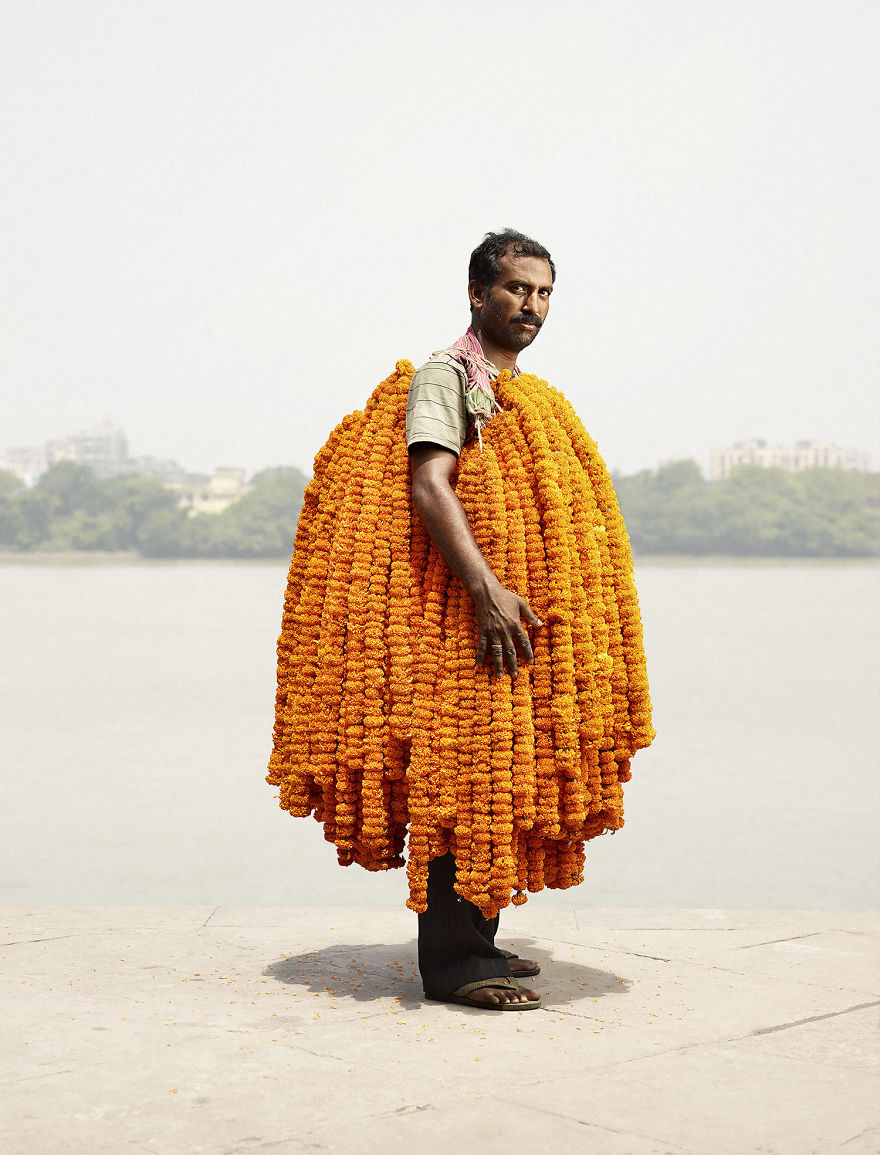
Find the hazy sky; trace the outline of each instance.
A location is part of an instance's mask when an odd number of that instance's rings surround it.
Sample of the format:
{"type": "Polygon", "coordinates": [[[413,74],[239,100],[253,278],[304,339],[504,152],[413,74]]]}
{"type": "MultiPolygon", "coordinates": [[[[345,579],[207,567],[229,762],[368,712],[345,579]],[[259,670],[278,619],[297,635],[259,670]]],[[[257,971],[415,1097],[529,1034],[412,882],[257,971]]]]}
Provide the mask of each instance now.
{"type": "Polygon", "coordinates": [[[297,3],[292,0],[8,0],[0,6],[2,350],[0,446],[40,442],[110,418],[126,429],[132,452],[175,457],[190,468],[291,463],[306,467],[336,421],[363,402],[400,356],[419,363],[466,327],[467,255],[486,230],[510,225],[537,236],[554,254],[559,275],[548,324],[520,363],[568,393],[612,467],[630,471],[687,455],[706,463],[710,448],[755,435],[777,442],[816,437],[867,450],[880,468],[878,404],[879,3],[875,0],[605,0],[598,2],[297,3]]]}

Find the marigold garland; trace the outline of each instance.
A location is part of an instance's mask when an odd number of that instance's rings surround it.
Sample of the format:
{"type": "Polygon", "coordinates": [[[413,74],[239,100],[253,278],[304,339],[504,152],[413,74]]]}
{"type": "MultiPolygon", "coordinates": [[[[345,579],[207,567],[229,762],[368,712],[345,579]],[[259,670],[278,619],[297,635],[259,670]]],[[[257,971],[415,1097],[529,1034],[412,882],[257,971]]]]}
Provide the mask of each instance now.
{"type": "Polygon", "coordinates": [[[412,507],[404,425],[412,364],[400,360],[394,373],[375,390],[364,410],[344,418],[317,456],[298,524],[279,638],[274,746],[267,781],[279,788],[280,805],[294,816],[315,815],[342,863],[378,870],[401,866],[406,842],[410,908],[425,910],[428,863],[450,849],[457,863],[456,891],[490,916],[546,886],[563,889],[583,880],[584,842],[623,824],[622,783],[630,778],[630,757],[654,737],[629,543],[606,467],[567,399],[533,375],[502,373],[494,387],[502,409],[483,430],[483,450],[469,443],[461,453],[455,485],[477,541],[500,581],[526,598],[546,626],[533,632],[535,662],[521,665],[516,679],[495,678],[475,664],[477,632],[473,602],[433,546],[412,507]]]}

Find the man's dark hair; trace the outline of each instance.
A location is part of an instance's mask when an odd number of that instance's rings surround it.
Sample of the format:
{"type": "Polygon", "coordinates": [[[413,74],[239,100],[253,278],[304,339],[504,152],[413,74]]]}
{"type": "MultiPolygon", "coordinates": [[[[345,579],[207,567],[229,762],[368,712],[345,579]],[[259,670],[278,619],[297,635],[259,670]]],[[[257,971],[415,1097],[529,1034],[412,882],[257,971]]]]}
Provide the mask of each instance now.
{"type": "Polygon", "coordinates": [[[552,279],[555,283],[555,266],[547,249],[535,240],[519,232],[509,228],[497,233],[489,232],[471,254],[468,273],[468,280],[477,282],[487,289],[496,283],[501,274],[500,259],[510,251],[517,256],[537,257],[545,260],[549,263],[552,279]]]}

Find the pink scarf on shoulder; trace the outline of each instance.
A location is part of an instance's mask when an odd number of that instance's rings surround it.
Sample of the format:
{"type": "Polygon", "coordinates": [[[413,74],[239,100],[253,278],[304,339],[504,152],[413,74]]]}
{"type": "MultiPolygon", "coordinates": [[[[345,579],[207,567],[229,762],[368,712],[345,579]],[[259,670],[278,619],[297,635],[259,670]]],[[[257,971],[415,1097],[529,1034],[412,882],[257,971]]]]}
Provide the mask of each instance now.
{"type": "MultiPolygon", "coordinates": [[[[492,384],[499,374],[498,368],[484,357],[482,348],[471,325],[464,335],[447,348],[439,351],[448,355],[461,364],[466,373],[465,403],[468,419],[467,440],[476,434],[482,451],[481,432],[496,410],[502,409],[495,397],[492,384]]],[[[514,376],[520,371],[515,365],[514,376]]]]}

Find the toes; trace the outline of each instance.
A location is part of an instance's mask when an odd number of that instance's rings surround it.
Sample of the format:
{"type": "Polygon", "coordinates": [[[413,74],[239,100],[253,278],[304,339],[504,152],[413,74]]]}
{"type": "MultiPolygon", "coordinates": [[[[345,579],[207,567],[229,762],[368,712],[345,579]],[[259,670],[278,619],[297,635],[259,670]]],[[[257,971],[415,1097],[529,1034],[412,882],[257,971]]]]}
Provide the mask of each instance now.
{"type": "Polygon", "coordinates": [[[479,988],[471,993],[471,997],[487,1004],[495,1005],[513,1003],[523,1003],[537,1000],[539,996],[533,991],[521,987],[518,989],[502,990],[494,988],[479,988]]]}

